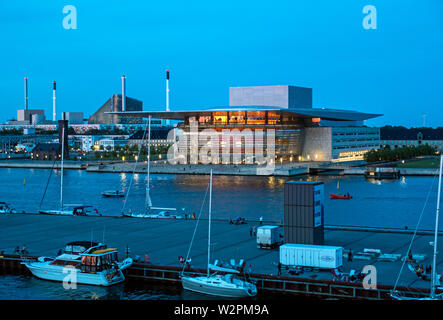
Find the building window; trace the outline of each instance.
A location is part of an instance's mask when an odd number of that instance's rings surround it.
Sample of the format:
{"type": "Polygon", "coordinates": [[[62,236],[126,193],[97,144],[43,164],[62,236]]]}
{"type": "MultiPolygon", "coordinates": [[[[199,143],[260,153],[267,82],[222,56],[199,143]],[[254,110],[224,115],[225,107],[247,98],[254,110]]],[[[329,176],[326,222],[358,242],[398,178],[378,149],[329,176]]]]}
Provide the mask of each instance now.
{"type": "Polygon", "coordinates": [[[247,111],[247,124],[265,124],[266,114],[265,116],[265,111],[247,111]]]}
{"type": "Polygon", "coordinates": [[[214,120],[214,124],[227,124],[227,112],[214,112],[213,114],[214,120]]]}

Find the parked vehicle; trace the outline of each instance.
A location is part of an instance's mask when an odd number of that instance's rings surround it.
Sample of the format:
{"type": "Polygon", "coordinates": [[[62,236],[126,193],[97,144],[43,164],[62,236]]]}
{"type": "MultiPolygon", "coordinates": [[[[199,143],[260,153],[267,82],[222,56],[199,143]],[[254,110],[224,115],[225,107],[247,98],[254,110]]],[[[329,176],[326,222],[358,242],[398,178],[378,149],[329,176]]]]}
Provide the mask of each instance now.
{"type": "Polygon", "coordinates": [[[281,228],[277,226],[262,226],[257,228],[257,247],[260,248],[265,248],[272,249],[278,246],[283,243],[283,237],[280,232],[281,228]]]}
{"type": "Polygon", "coordinates": [[[310,267],[322,269],[333,269],[341,267],[343,263],[343,247],[316,245],[294,244],[285,244],[280,247],[280,263],[284,266],[291,268],[302,267],[310,267]]]}

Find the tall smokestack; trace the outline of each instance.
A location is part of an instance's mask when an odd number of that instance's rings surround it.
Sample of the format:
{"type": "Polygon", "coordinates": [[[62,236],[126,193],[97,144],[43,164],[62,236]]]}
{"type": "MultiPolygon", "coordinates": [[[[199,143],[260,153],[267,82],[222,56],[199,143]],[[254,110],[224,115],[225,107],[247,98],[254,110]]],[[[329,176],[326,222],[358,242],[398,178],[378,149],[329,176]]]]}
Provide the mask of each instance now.
{"type": "Polygon", "coordinates": [[[169,70],[166,70],[166,111],[168,112],[170,111],[169,106],[169,70]]]}
{"type": "Polygon", "coordinates": [[[124,75],[120,78],[122,78],[122,110],[123,112],[126,111],[126,97],[125,84],[126,78],[124,75]]]}
{"type": "Polygon", "coordinates": [[[27,82],[28,78],[26,76],[24,79],[24,83],[25,99],[25,105],[24,109],[27,110],[28,110],[28,86],[27,82]]]}
{"type": "Polygon", "coordinates": [[[53,81],[53,121],[56,121],[56,81],[53,81]]]}

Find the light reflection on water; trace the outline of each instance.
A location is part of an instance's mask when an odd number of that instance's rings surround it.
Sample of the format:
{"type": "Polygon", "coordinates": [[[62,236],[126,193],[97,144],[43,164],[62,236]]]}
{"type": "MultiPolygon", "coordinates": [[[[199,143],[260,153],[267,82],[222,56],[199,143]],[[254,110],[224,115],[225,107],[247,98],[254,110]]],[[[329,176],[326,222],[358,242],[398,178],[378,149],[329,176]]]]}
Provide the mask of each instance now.
{"type": "MultiPolygon", "coordinates": [[[[281,221],[283,217],[283,197],[284,183],[289,180],[323,181],[325,185],[325,224],[342,225],[354,225],[414,228],[424,204],[429,189],[432,185],[432,192],[426,207],[421,227],[425,229],[433,229],[437,187],[437,179],[433,177],[402,177],[397,180],[382,180],[366,179],[361,176],[310,176],[289,178],[279,177],[229,176],[213,176],[213,218],[235,218],[239,216],[249,219],[257,219],[261,216],[266,220],[281,221]],[[353,200],[329,200],[329,193],[348,193],[353,196],[353,200]]],[[[102,198],[100,193],[106,190],[126,190],[131,186],[125,208],[137,213],[144,210],[145,198],[146,174],[135,174],[131,184],[132,173],[91,173],[81,170],[64,170],[64,203],[80,203],[96,207],[102,215],[120,215],[124,198],[102,198]]],[[[209,180],[209,175],[186,175],[152,174],[150,195],[154,206],[165,207],[185,208],[188,213],[199,211],[209,180]]],[[[25,169],[0,169],[0,201],[7,201],[20,212],[37,212],[51,170],[25,169]]],[[[42,208],[57,208],[59,203],[60,185],[60,170],[54,170],[50,180],[42,208]]]]}

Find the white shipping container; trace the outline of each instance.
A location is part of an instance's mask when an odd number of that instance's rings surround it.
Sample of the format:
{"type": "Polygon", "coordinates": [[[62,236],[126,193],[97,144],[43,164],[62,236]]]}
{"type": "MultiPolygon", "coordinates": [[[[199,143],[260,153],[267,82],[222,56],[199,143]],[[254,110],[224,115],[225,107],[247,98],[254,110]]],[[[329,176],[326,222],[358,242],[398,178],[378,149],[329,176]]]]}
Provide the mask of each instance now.
{"type": "Polygon", "coordinates": [[[341,267],[343,263],[343,247],[316,245],[294,244],[285,244],[280,247],[280,263],[285,266],[318,267],[316,268],[332,269],[341,267]]]}
{"type": "Polygon", "coordinates": [[[280,236],[280,227],[276,226],[262,226],[257,228],[257,246],[261,248],[263,247],[267,247],[271,248],[275,247],[281,243],[283,239],[280,236]]]}

